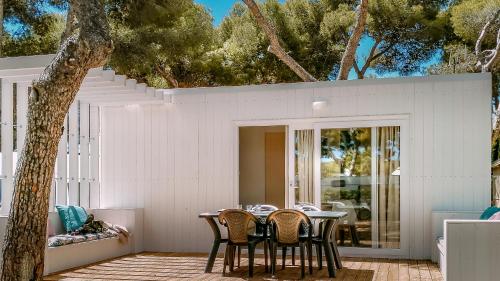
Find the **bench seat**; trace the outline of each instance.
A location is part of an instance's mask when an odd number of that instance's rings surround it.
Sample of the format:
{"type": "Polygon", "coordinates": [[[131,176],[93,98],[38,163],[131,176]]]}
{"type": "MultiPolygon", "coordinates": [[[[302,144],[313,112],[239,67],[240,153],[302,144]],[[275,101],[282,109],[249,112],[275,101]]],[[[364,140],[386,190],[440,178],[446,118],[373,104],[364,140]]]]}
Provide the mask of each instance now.
{"type": "Polygon", "coordinates": [[[102,233],[92,233],[88,234],[80,235],[60,234],[51,236],[48,239],[48,248],[58,247],[70,244],[80,243],[108,238],[114,237],[118,237],[118,233],[113,230],[109,229],[102,233]]]}
{"type": "Polygon", "coordinates": [[[104,233],[97,234],[75,235],[69,235],[65,233],[57,213],[53,212],[49,213],[47,244],[45,255],[45,266],[44,273],[45,275],[117,257],[133,253],[143,252],[143,217],[143,213],[142,209],[95,209],[97,210],[87,210],[94,215],[96,220],[100,220],[114,224],[123,226],[129,231],[130,235],[127,239],[122,239],[116,231],[112,230],[108,230],[104,233]]]}

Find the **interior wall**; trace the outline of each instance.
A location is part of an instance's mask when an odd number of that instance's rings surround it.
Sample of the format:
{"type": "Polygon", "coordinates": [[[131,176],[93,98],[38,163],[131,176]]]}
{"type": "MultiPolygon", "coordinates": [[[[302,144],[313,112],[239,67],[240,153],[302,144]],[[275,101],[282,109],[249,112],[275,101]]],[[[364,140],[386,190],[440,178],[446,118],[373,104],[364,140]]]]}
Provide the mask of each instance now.
{"type": "Polygon", "coordinates": [[[431,214],[432,210],[469,211],[481,210],[490,204],[491,74],[467,74],[461,75],[390,79],[367,79],[363,80],[254,86],[188,89],[171,90],[172,104],[129,107],[102,107],[101,206],[105,208],[144,206],[144,231],[145,251],[174,251],[209,252],[213,238],[210,228],[204,220],[198,218],[199,213],[237,205],[238,200],[236,171],[238,147],[237,124],[247,121],[272,120],[278,125],[306,119],[320,122],[326,118],[334,118],[338,120],[380,118],[403,115],[409,118],[409,168],[400,174],[408,173],[410,200],[400,203],[409,208],[410,258],[430,258],[431,245],[435,243],[431,233],[431,214]],[[323,105],[313,107],[313,101],[324,100],[323,105]]]}
{"type": "MultiPolygon", "coordinates": [[[[285,132],[285,126],[253,126],[249,127],[239,127],[239,201],[242,206],[260,204],[266,203],[266,167],[265,163],[266,159],[266,133],[277,132],[285,132]]],[[[286,160],[283,157],[283,162],[286,160]]]]}

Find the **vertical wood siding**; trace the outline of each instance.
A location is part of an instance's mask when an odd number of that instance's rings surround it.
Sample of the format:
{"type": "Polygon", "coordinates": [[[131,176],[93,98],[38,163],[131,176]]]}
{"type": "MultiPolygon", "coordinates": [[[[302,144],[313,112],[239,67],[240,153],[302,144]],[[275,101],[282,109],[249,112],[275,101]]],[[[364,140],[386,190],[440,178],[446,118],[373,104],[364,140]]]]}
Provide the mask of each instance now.
{"type": "Polygon", "coordinates": [[[409,205],[410,223],[410,258],[429,258],[431,246],[431,210],[481,210],[490,203],[490,115],[491,81],[488,75],[465,75],[460,76],[372,80],[339,83],[297,84],[291,85],[179,90],[172,94],[172,103],[161,105],[102,107],[102,186],[101,207],[144,207],[145,249],[149,251],[208,251],[212,236],[208,225],[196,217],[200,212],[236,206],[237,202],[235,171],[237,167],[235,126],[236,121],[295,119],[345,117],[375,116],[404,114],[410,118],[410,147],[408,151],[410,183],[409,189],[411,201],[404,203],[409,205]],[[312,102],[317,99],[326,100],[324,107],[313,109],[312,102]]]}

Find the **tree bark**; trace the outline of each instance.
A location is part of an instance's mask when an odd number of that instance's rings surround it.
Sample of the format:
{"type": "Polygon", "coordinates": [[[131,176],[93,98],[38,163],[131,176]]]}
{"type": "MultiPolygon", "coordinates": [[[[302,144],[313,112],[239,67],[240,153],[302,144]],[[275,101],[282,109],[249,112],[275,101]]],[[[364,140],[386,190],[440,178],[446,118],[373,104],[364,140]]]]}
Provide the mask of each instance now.
{"type": "Polygon", "coordinates": [[[368,10],[368,0],[361,0],[359,8],[357,21],[353,31],[350,37],[342,58],[338,75],[337,80],[347,80],[349,72],[353,64],[355,57],[357,48],[360,40],[365,28],[366,21],[368,10]]]}
{"type": "Polygon", "coordinates": [[[18,162],[14,187],[14,193],[9,215],[3,249],[1,280],[7,281],[42,280],[44,265],[44,256],[50,187],[52,182],[58,144],[62,134],[65,116],[79,88],[89,69],[100,66],[106,61],[112,51],[112,44],[102,0],[70,0],[70,11],[68,15],[68,24],[61,46],[52,62],[45,69],[38,80],[34,82],[29,98],[28,123],[25,145],[18,162]],[[75,20],[70,20],[73,16],[75,20]]]}
{"type": "Polygon", "coordinates": [[[268,51],[275,55],[279,59],[284,63],[296,74],[305,82],[313,82],[318,80],[308,72],[290,56],[289,56],[281,46],[275,29],[270,22],[267,21],[262,14],[257,4],[252,0],[242,0],[248,7],[250,11],[253,15],[257,23],[264,32],[268,38],[270,42],[270,46],[268,47],[268,51]]]}

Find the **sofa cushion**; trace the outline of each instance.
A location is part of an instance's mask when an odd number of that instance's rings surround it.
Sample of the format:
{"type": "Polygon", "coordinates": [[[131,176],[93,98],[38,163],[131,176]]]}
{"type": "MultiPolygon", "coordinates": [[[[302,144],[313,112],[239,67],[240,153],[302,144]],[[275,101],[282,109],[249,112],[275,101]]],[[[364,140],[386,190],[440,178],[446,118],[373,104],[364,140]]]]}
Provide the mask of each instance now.
{"type": "Polygon", "coordinates": [[[52,236],[48,238],[48,247],[55,247],[62,246],[66,245],[92,241],[96,240],[109,238],[118,236],[118,233],[113,230],[109,229],[101,233],[94,233],[82,235],[77,235],[63,234],[52,236]]]}
{"type": "Polygon", "coordinates": [[[493,206],[491,207],[489,207],[481,214],[480,219],[483,220],[487,220],[496,213],[500,211],[500,208],[493,206]]]}
{"type": "Polygon", "coordinates": [[[75,231],[83,225],[87,219],[87,214],[84,208],[77,206],[71,206],[57,205],[56,208],[62,223],[66,231],[69,232],[75,231]]]}
{"type": "Polygon", "coordinates": [[[500,211],[498,212],[497,212],[488,219],[489,220],[493,220],[500,221],[500,211]]]}

